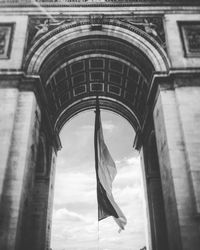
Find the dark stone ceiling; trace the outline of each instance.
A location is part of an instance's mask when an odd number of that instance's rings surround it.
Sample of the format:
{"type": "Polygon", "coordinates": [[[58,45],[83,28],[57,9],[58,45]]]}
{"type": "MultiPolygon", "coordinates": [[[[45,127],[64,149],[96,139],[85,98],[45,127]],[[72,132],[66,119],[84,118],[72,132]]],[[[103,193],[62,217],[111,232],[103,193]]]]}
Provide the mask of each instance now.
{"type": "Polygon", "coordinates": [[[142,52],[132,45],[127,42],[127,43],[123,40],[110,38],[103,36],[96,36],[86,36],[81,39],[76,39],[72,40],[68,43],[64,43],[49,55],[44,62],[40,70],[43,82],[46,82],[51,74],[58,68],[67,61],[80,56],[86,56],[92,54],[97,53],[115,56],[125,60],[133,65],[139,69],[145,77],[146,79],[150,80],[152,76],[154,69],[151,62],[149,60],[142,52]]]}
{"type": "Polygon", "coordinates": [[[144,115],[145,104],[148,88],[146,79],[143,76],[140,71],[118,60],[104,57],[99,57],[93,55],[93,56],[76,61],[70,64],[65,64],[57,71],[52,75],[47,84],[46,88],[48,100],[50,104],[51,111],[54,117],[58,117],[63,111],[81,99],[91,97],[95,98],[96,95],[105,98],[111,98],[125,104],[132,110],[141,121],[144,115]]]}
{"type": "Polygon", "coordinates": [[[85,102],[86,99],[94,100],[98,94],[104,102],[100,101],[101,106],[107,109],[112,110],[120,114],[130,121],[136,130],[140,123],[141,125],[145,115],[146,102],[152,76],[154,72],[153,65],[142,51],[125,41],[117,38],[93,35],[72,40],[63,44],[50,53],[41,66],[40,70],[40,74],[42,82],[45,87],[50,108],[51,118],[57,129],[59,131],[67,120],[75,114],[82,110],[94,107],[94,103],[85,102]]]}

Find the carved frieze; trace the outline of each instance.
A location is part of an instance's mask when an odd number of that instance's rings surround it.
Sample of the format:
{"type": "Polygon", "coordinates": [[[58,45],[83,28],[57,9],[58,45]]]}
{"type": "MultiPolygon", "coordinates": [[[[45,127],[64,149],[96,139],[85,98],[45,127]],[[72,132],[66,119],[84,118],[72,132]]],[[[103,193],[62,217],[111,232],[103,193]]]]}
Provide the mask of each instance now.
{"type": "Polygon", "coordinates": [[[129,24],[130,26],[134,26],[142,30],[146,33],[151,36],[164,48],[166,47],[165,40],[165,35],[164,31],[163,22],[162,16],[143,16],[141,15],[139,16],[132,14],[132,16],[125,18],[120,18],[119,20],[129,24]]]}
{"type": "MultiPolygon", "coordinates": [[[[42,4],[53,4],[51,5],[60,4],[67,4],[72,6],[75,5],[84,5],[82,6],[95,5],[104,6],[120,4],[121,5],[141,4],[167,4],[174,5],[187,4],[188,6],[188,0],[27,0],[27,2],[31,4],[36,2],[42,4]]],[[[25,0],[1,0],[0,2],[0,6],[2,4],[7,4],[11,5],[22,4],[26,3],[27,4],[25,0]]],[[[198,5],[199,5],[199,0],[190,0],[190,4],[191,3],[198,5]]]]}
{"type": "Polygon", "coordinates": [[[71,22],[71,19],[63,18],[61,19],[52,17],[48,17],[44,16],[46,17],[36,18],[30,18],[29,25],[29,29],[28,44],[28,48],[36,42],[36,41],[49,32],[65,23],[71,22]]]}
{"type": "Polygon", "coordinates": [[[187,57],[200,57],[200,22],[180,22],[179,24],[181,35],[183,46],[186,58],[187,57]]]}
{"type": "Polygon", "coordinates": [[[134,30],[134,27],[143,31],[149,35],[153,38],[165,49],[165,36],[164,32],[162,16],[138,16],[131,13],[125,17],[117,16],[108,16],[100,13],[98,14],[89,14],[88,16],[80,17],[69,17],[71,18],[63,17],[52,17],[30,18],[29,27],[28,48],[32,46],[35,42],[49,32],[63,25],[64,24],[68,24],[72,23],[74,27],[79,24],[87,24],[91,25],[91,30],[103,30],[103,24],[110,24],[115,25],[116,22],[120,26],[119,20],[123,26],[125,24],[130,30],[134,30]]]}
{"type": "Polygon", "coordinates": [[[12,44],[12,37],[13,33],[14,25],[13,23],[0,23],[0,59],[9,59],[10,55],[11,48],[12,44]]]}

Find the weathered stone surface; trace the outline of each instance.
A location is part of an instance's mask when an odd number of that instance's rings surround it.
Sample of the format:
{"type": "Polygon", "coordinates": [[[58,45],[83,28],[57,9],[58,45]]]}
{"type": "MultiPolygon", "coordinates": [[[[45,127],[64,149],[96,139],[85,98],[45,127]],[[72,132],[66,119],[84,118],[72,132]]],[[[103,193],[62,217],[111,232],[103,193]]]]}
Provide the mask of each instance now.
{"type": "Polygon", "coordinates": [[[9,89],[0,89],[0,141],[1,154],[0,161],[0,197],[2,197],[3,191],[3,187],[6,170],[8,158],[9,158],[9,154],[12,138],[13,129],[15,118],[16,109],[18,98],[18,90],[14,88],[12,89],[13,88],[9,89]]]}
{"type": "Polygon", "coordinates": [[[184,49],[184,38],[181,33],[181,24],[184,23],[190,24],[192,28],[193,23],[198,22],[200,21],[200,15],[198,14],[168,14],[164,16],[166,33],[166,43],[168,54],[171,60],[172,66],[174,68],[195,68],[200,67],[200,57],[195,55],[187,56],[184,49]]]}
{"type": "Polygon", "coordinates": [[[5,16],[1,15],[0,18],[0,24],[8,24],[13,25],[13,34],[11,40],[10,38],[10,43],[9,47],[10,51],[10,57],[7,59],[1,59],[0,62],[0,69],[21,69],[22,67],[22,62],[24,54],[24,50],[26,41],[26,34],[27,30],[28,18],[27,16],[5,16]]]}
{"type": "MultiPolygon", "coordinates": [[[[162,0],[164,1],[158,0],[37,0],[37,2],[42,4],[46,3],[50,4],[59,3],[65,3],[70,5],[79,4],[85,6],[83,5],[97,4],[101,6],[107,4],[172,4],[170,5],[175,4],[173,5],[180,4],[188,4],[188,0],[162,0]]],[[[2,3],[19,4],[32,3],[36,0],[2,0],[2,3]]],[[[200,3],[197,1],[199,0],[191,0],[191,3],[196,4],[200,3]]]]}
{"type": "MultiPolygon", "coordinates": [[[[193,25],[200,22],[200,2],[193,6],[194,1],[178,1],[168,0],[166,6],[160,1],[96,1],[71,2],[59,0],[48,3],[39,1],[46,10],[28,0],[10,1],[0,3],[0,25],[11,24],[15,27],[10,42],[10,57],[6,59],[1,56],[0,65],[1,82],[0,97],[0,146],[1,150],[0,169],[0,250],[49,250],[56,151],[58,132],[66,121],[79,112],[94,107],[96,95],[100,93],[100,103],[104,108],[114,111],[127,118],[137,131],[142,148],[144,184],[149,207],[147,212],[148,216],[149,250],[161,250],[162,240],[166,240],[162,219],[166,214],[167,222],[167,234],[170,246],[168,250],[199,250],[200,242],[199,221],[195,218],[200,211],[200,171],[199,167],[200,155],[199,149],[200,139],[199,78],[193,78],[193,73],[199,71],[200,66],[199,47],[199,34],[198,27],[189,33],[190,51],[197,50],[197,54],[185,52],[185,38],[181,32],[181,24],[193,25]],[[150,79],[154,78],[154,73],[164,78],[178,71],[181,76],[183,69],[191,78],[183,81],[184,77],[168,84],[168,89],[160,88],[158,97],[151,93],[157,91],[157,85],[151,85],[150,79]],[[159,164],[155,164],[154,152],[144,139],[150,125],[148,120],[154,110],[153,114],[159,159],[159,164]],[[37,32],[37,28],[41,32],[39,38],[29,43],[31,20],[40,21],[39,25],[47,23],[57,26],[44,30],[45,26],[34,26],[33,37],[37,32]],[[34,78],[33,74],[38,74],[36,79],[41,80],[40,88],[26,85],[27,74],[34,78]],[[151,21],[158,18],[161,23],[159,35],[166,38],[166,48],[164,39],[159,44],[158,30],[151,21]],[[47,139],[44,144],[47,150],[39,154],[41,131],[43,131],[47,139]],[[104,67],[91,67],[91,61],[98,57],[104,67]],[[144,151],[145,147],[149,149],[150,160],[144,151]],[[100,20],[99,26],[94,19],[95,14],[100,20]],[[75,62],[84,65],[80,70],[75,62]],[[24,91],[23,89],[35,91],[37,102],[33,92],[24,91]],[[23,82],[18,81],[19,75],[23,77],[23,82]],[[164,196],[165,210],[161,203],[164,196]],[[74,80],[82,74],[82,79],[74,80]],[[142,17],[142,25],[138,21],[142,17]],[[132,23],[137,19],[137,25],[132,23]]],[[[4,31],[2,34],[0,48],[5,47],[4,31]]]]}
{"type": "Polygon", "coordinates": [[[200,244],[198,221],[194,217],[194,204],[193,200],[189,174],[188,173],[187,164],[186,145],[187,143],[184,138],[182,131],[182,127],[183,123],[181,123],[179,110],[175,90],[161,90],[154,111],[154,119],[158,149],[159,159],[161,170],[162,183],[164,195],[166,213],[169,235],[170,249],[198,249],[200,244]],[[186,236],[190,234],[190,237],[186,236]]]}
{"type": "MultiPolygon", "coordinates": [[[[180,114],[181,125],[183,132],[186,153],[186,157],[188,170],[188,175],[190,176],[194,193],[196,208],[196,212],[200,214],[200,164],[199,166],[200,160],[200,129],[199,131],[200,125],[200,107],[199,103],[200,95],[200,87],[196,86],[196,87],[185,86],[185,87],[176,88],[175,93],[176,91],[177,103],[180,114]]],[[[192,85],[192,78],[190,81],[192,85]]]]}
{"type": "MultiPolygon", "coordinates": [[[[0,232],[0,248],[6,250],[15,250],[19,243],[21,222],[22,213],[27,190],[25,188],[28,180],[27,175],[30,170],[28,161],[31,150],[32,139],[32,132],[34,123],[36,107],[36,102],[35,98],[34,93],[30,92],[19,92],[19,95],[15,89],[15,91],[12,91],[18,94],[17,100],[14,100],[14,105],[10,109],[10,117],[12,118],[12,114],[14,111],[14,120],[11,133],[11,129],[7,132],[9,137],[10,132],[11,134],[10,139],[9,152],[9,156],[6,163],[6,167],[4,164],[3,186],[3,190],[1,198],[0,211],[0,219],[1,223],[0,232]]],[[[6,93],[6,90],[2,89],[2,92],[6,93]]],[[[12,122],[9,123],[12,125],[12,122]]]]}

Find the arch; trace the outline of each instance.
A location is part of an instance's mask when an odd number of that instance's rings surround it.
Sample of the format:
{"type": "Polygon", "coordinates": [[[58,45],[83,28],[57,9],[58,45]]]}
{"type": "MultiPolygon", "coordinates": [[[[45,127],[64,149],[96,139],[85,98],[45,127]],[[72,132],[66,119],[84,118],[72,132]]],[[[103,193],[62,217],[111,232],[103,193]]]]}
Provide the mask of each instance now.
{"type": "Polygon", "coordinates": [[[39,71],[42,64],[45,59],[51,52],[64,43],[65,43],[76,38],[82,38],[88,36],[94,35],[99,36],[107,36],[120,39],[129,43],[137,48],[145,54],[146,56],[152,63],[156,72],[166,72],[169,70],[170,64],[169,60],[164,50],[160,44],[156,40],[146,33],[133,25],[129,25],[121,21],[109,20],[103,22],[103,29],[99,31],[97,30],[91,30],[91,26],[89,21],[81,22],[75,22],[68,24],[64,24],[50,32],[45,35],[35,43],[29,52],[26,58],[25,63],[25,68],[28,74],[37,74],[39,71]]]}
{"type": "MultiPolygon", "coordinates": [[[[66,122],[74,116],[84,110],[95,108],[96,102],[96,95],[99,96],[100,107],[117,113],[129,121],[135,131],[142,130],[143,123],[146,117],[147,103],[147,98],[150,90],[151,80],[155,72],[158,74],[167,74],[171,65],[165,51],[162,47],[153,37],[136,27],[118,20],[103,20],[101,25],[97,29],[93,27],[89,21],[84,21],[77,23],[64,24],[48,33],[38,40],[30,50],[26,58],[24,66],[27,74],[39,74],[46,93],[50,108],[54,131],[58,134],[66,122]],[[109,90],[113,86],[120,91],[113,93],[109,90]],[[97,67],[91,65],[95,57],[95,65],[102,65],[97,67]],[[116,76],[115,80],[108,79],[111,75],[116,76]],[[92,74],[96,74],[93,80],[92,74]],[[124,79],[122,82],[117,79],[124,79]],[[109,77],[103,77],[104,74],[109,77]],[[63,89],[65,94],[63,97],[63,89]]],[[[159,171],[158,161],[153,161],[149,154],[153,153],[156,158],[157,154],[156,148],[151,150],[151,147],[156,147],[154,134],[150,134],[147,142],[144,142],[145,147],[144,156],[146,160],[144,173],[146,184],[148,185],[147,192],[150,217],[151,234],[153,245],[159,249],[162,243],[166,241],[166,234],[164,221],[159,235],[159,223],[164,220],[164,212],[159,171]],[[148,174],[152,174],[150,170],[156,168],[150,180],[148,174]]]]}
{"type": "MultiPolygon", "coordinates": [[[[139,128],[141,128],[141,126],[140,122],[134,112],[121,103],[116,100],[110,98],[106,98],[102,99],[99,98],[99,101],[101,109],[103,109],[115,112],[116,114],[120,115],[126,119],[131,125],[135,131],[139,128]]],[[[65,109],[63,111],[57,119],[55,123],[54,129],[59,133],[62,128],[66,122],[72,118],[77,114],[83,111],[90,109],[94,109],[96,105],[96,98],[86,98],[78,101],[69,107],[68,106],[67,113],[65,109]]]]}
{"type": "MultiPolygon", "coordinates": [[[[118,20],[104,19],[99,29],[93,28],[91,22],[86,20],[78,22],[65,23],[42,36],[32,47],[27,55],[24,65],[24,67],[28,75],[39,74],[46,91],[49,102],[54,104],[51,107],[52,113],[52,120],[54,128],[58,133],[65,122],[78,112],[95,106],[95,96],[100,95],[102,99],[100,102],[102,108],[113,110],[118,110],[118,113],[128,120],[136,131],[140,128],[144,117],[145,105],[152,77],[154,73],[167,73],[170,67],[170,63],[164,50],[160,44],[151,36],[133,25],[118,20]],[[128,88],[126,83],[120,88],[115,81],[114,86],[110,84],[100,86],[100,78],[93,81],[99,83],[94,85],[86,75],[85,85],[81,84],[75,89],[74,85],[71,89],[72,94],[64,97],[56,97],[52,96],[52,90],[57,93],[60,83],[56,81],[52,85],[57,87],[51,87],[51,82],[64,68],[70,68],[76,62],[88,63],[94,57],[103,58],[107,64],[111,61],[119,62],[127,67],[127,72],[132,69],[140,80],[134,82],[135,86],[123,91],[124,88],[128,88]],[[137,92],[137,97],[128,96],[130,91],[133,96],[133,91],[137,92]],[[96,88],[109,88],[109,91],[100,91],[96,88]],[[140,105],[135,105],[140,97],[140,105]],[[71,98],[71,102],[66,100],[71,98]],[[66,99],[63,103],[61,99],[66,99]],[[74,93],[77,89],[78,94],[74,93]],[[140,85],[136,91],[137,85],[140,85]]],[[[74,75],[71,74],[70,81],[74,80],[74,75]]],[[[122,74],[117,77],[127,77],[122,74]]],[[[128,74],[127,79],[131,80],[128,74]]]]}
{"type": "MultiPolygon", "coordinates": [[[[197,166],[196,153],[191,145],[196,142],[197,133],[190,134],[194,126],[198,127],[197,116],[200,112],[196,108],[196,98],[199,79],[198,69],[191,63],[198,59],[192,58],[185,58],[188,62],[178,68],[177,60],[173,60],[172,66],[165,50],[153,34],[146,29],[146,32],[131,24],[131,20],[152,20],[152,25],[157,20],[160,25],[156,31],[163,31],[161,41],[166,36],[176,36],[180,44],[186,42],[190,38],[179,39],[182,32],[175,34],[173,30],[182,31],[193,30],[194,22],[200,20],[196,9],[192,6],[175,8],[168,6],[163,7],[159,3],[155,8],[148,9],[148,4],[139,7],[132,3],[130,9],[115,9],[112,17],[112,8],[96,9],[87,7],[78,14],[78,9],[68,8],[60,15],[61,5],[55,3],[51,7],[47,4],[53,18],[60,20],[68,17],[77,18],[75,23],[67,20],[63,24],[43,35],[31,45],[30,40],[35,31],[36,25],[50,16],[38,9],[21,5],[15,8],[15,14],[6,9],[4,24],[9,24],[10,28],[6,29],[6,41],[12,45],[19,39],[22,45],[18,54],[23,54],[23,48],[26,43],[26,31],[29,38],[27,42],[28,50],[21,69],[21,58],[14,58],[12,52],[4,68],[1,72],[2,88],[3,120],[9,121],[2,123],[3,152],[5,156],[2,162],[2,181],[1,190],[2,194],[1,215],[1,231],[0,244],[3,248],[22,249],[20,241],[26,241],[28,250],[35,241],[34,237],[30,240],[25,235],[32,236],[32,227],[24,234],[32,219],[30,219],[21,227],[27,217],[32,217],[26,197],[32,199],[33,193],[37,188],[33,181],[37,154],[41,157],[46,153],[46,164],[42,160],[40,165],[46,165],[46,171],[48,175],[36,176],[42,181],[46,189],[44,205],[46,206],[44,226],[50,216],[53,190],[54,166],[54,160],[60,145],[58,134],[64,123],[78,113],[84,110],[94,108],[96,95],[99,95],[101,108],[108,109],[121,115],[128,120],[136,131],[135,146],[139,149],[143,163],[144,182],[146,186],[146,194],[148,203],[149,221],[153,229],[149,230],[156,249],[194,249],[199,249],[200,242],[199,233],[199,222],[196,218],[198,200],[194,194],[197,189],[195,166],[197,166]],[[71,85],[69,101],[62,93],[66,93],[67,83],[62,90],[63,71],[70,71],[76,63],[88,66],[87,75],[82,82],[83,72],[71,71],[70,75],[64,75],[64,81],[69,81],[71,85]],[[91,78],[95,67],[88,67],[94,58],[105,63],[109,67],[98,68],[96,76],[91,78]],[[26,18],[20,33],[13,32],[20,24],[20,14],[26,18]],[[45,140],[38,142],[41,131],[45,133],[45,140]],[[115,67],[109,65],[117,65],[118,61],[118,66],[126,70],[117,72],[115,67]],[[105,72],[108,76],[101,83],[100,78],[105,72]],[[188,121],[188,115],[194,121],[191,125],[188,121]],[[162,239],[169,240],[169,248],[162,239]],[[111,75],[118,76],[109,81],[111,75]],[[25,7],[22,14],[19,7],[25,7]],[[166,225],[162,222],[166,215],[166,225]],[[182,22],[187,19],[187,26],[182,22]],[[184,110],[189,102],[188,110],[184,110]],[[16,62],[9,66],[10,61],[16,62]],[[41,150],[38,154],[38,146],[41,150]]],[[[169,50],[174,46],[174,37],[168,44],[169,50]]],[[[38,242],[45,243],[38,233],[38,242]]],[[[184,58],[184,49],[180,45],[182,58],[184,58]]],[[[44,237],[49,235],[45,229],[44,237]]],[[[40,206],[42,215],[44,208],[40,206]]],[[[13,51],[15,46],[9,46],[13,51]]]]}

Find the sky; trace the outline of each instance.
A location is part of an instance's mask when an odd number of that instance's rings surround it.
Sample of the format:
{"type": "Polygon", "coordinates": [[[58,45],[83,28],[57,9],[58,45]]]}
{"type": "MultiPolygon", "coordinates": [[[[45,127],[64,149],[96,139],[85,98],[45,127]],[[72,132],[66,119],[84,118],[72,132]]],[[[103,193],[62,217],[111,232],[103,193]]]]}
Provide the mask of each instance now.
{"type": "Polygon", "coordinates": [[[101,117],[103,128],[104,139],[115,162],[117,169],[117,175],[113,183],[113,195],[115,200],[125,215],[128,221],[125,230],[118,234],[118,226],[111,216],[98,223],[97,216],[96,182],[94,156],[94,122],[95,116],[94,111],[90,110],[81,113],[70,120],[63,128],[60,135],[63,148],[58,154],[55,183],[53,214],[51,244],[52,250],[114,250],[139,250],[146,245],[146,219],[144,205],[144,193],[143,189],[139,153],[133,149],[133,144],[135,133],[130,124],[123,118],[109,111],[101,111],[101,117]]]}

